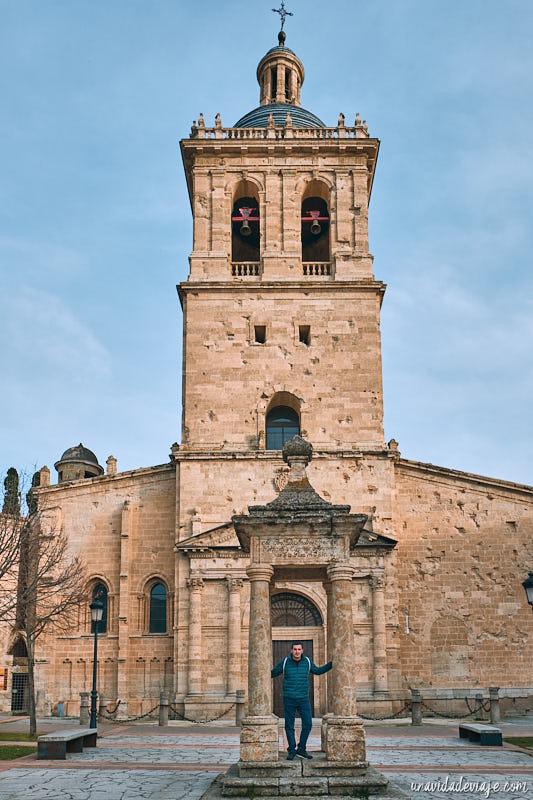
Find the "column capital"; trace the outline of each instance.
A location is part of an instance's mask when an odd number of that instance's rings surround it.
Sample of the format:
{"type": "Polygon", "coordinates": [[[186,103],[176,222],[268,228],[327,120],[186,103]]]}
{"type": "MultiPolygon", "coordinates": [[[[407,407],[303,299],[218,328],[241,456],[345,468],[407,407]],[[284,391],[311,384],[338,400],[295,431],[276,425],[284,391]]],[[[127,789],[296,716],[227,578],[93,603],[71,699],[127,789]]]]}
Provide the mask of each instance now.
{"type": "Polygon", "coordinates": [[[235,578],[228,575],[226,579],[228,590],[230,593],[239,592],[242,588],[243,584],[243,580],[240,578],[235,578]]]}
{"type": "Polygon", "coordinates": [[[354,568],[351,564],[344,562],[334,562],[328,565],[327,570],[328,577],[331,582],[345,580],[351,580],[353,577],[355,572],[354,568]]]}
{"type": "Polygon", "coordinates": [[[268,581],[269,583],[274,571],[272,566],[268,564],[252,564],[247,567],[246,572],[251,582],[252,581],[268,581]]]}
{"type": "Polygon", "coordinates": [[[382,571],[371,574],[371,585],[373,590],[376,591],[384,590],[385,582],[384,573],[382,571]]]}
{"type": "Polygon", "coordinates": [[[200,577],[192,577],[187,579],[187,586],[193,591],[201,591],[204,586],[204,580],[200,577]]]}

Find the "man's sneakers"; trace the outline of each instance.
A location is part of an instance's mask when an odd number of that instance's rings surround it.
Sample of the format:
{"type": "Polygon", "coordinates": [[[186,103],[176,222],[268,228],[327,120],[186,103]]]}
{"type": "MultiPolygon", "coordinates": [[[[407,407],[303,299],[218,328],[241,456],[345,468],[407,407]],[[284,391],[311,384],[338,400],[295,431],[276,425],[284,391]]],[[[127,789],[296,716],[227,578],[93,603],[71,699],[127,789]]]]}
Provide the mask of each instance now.
{"type": "Polygon", "coordinates": [[[312,760],[313,757],[307,751],[303,750],[304,751],[297,750],[295,754],[298,757],[303,759],[312,760]]]}
{"type": "Polygon", "coordinates": [[[291,761],[294,760],[296,753],[293,751],[289,751],[287,756],[287,760],[291,761]]]}

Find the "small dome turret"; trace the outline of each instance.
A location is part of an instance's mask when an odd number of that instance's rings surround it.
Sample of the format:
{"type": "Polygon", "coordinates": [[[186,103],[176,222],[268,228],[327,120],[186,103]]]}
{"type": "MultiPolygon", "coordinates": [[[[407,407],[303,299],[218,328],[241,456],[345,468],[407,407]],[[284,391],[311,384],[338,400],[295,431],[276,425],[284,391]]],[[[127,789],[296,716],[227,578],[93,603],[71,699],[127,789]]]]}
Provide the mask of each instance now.
{"type": "Polygon", "coordinates": [[[284,31],[280,31],[278,38],[278,45],[270,49],[260,61],[257,70],[257,78],[260,88],[260,105],[266,105],[272,103],[287,103],[300,107],[300,92],[305,76],[304,69],[301,61],[292,50],[285,46],[285,40],[286,36],[284,31]]]}
{"type": "Polygon", "coordinates": [[[58,473],[58,483],[95,477],[103,474],[104,470],[99,464],[96,456],[92,451],[85,447],[80,442],[80,444],[67,449],[58,461],[54,465],[58,473]]]}
{"type": "Polygon", "coordinates": [[[289,113],[293,127],[326,127],[316,115],[301,107],[300,94],[305,75],[302,63],[296,54],[285,45],[286,34],[282,29],[278,35],[278,45],[272,48],[263,56],[257,68],[257,78],[260,88],[260,106],[247,113],[236,122],[234,127],[244,128],[251,127],[267,127],[271,116],[276,126],[284,126],[289,113]]]}

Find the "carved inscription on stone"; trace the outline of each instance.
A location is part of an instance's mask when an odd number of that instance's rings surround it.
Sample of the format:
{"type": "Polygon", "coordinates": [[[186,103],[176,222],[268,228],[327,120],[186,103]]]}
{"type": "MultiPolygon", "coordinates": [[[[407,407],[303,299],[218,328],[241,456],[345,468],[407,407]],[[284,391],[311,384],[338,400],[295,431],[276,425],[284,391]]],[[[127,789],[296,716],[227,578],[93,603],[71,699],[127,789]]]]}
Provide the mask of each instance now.
{"type": "Polygon", "coordinates": [[[334,558],[342,557],[344,553],[343,541],[322,537],[312,537],[304,540],[287,536],[274,536],[261,539],[261,547],[262,555],[272,556],[277,561],[289,561],[295,559],[302,559],[315,561],[319,563],[327,562],[334,558]]]}

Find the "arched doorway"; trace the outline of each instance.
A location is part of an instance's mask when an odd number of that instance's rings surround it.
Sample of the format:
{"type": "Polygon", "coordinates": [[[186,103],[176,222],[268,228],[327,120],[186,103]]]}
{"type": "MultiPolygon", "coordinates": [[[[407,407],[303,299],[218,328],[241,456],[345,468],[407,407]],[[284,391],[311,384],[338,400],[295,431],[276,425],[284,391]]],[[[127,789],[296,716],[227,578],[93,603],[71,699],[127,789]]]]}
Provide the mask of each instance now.
{"type": "MultiPolygon", "coordinates": [[[[271,616],[273,656],[273,664],[277,664],[282,659],[290,654],[291,641],[296,640],[303,642],[304,654],[318,663],[323,656],[324,641],[322,616],[316,605],[309,599],[299,594],[291,592],[280,592],[271,597],[271,616]]],[[[283,717],[282,687],[283,675],[273,680],[273,711],[278,717],[283,717]]],[[[320,698],[314,687],[314,676],[310,675],[310,697],[312,710],[314,715],[316,705],[321,706],[320,698]]]]}

